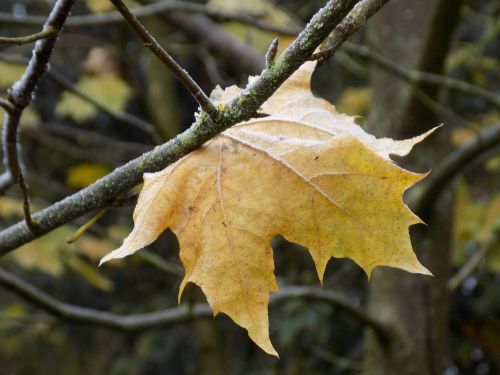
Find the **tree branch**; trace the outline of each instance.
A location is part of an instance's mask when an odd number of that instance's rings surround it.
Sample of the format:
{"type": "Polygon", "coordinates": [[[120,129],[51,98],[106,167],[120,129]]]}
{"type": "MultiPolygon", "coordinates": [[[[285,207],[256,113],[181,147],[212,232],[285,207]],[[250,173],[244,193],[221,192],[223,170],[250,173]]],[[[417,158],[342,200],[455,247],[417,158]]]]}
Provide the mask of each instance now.
{"type": "Polygon", "coordinates": [[[276,294],[271,296],[270,300],[270,304],[272,304],[291,299],[307,299],[329,303],[346,312],[360,322],[373,329],[380,339],[385,342],[389,341],[394,334],[393,330],[384,323],[371,314],[356,307],[347,301],[343,297],[336,293],[327,289],[314,287],[300,286],[288,287],[283,288],[276,294]]]}
{"type": "MultiPolygon", "coordinates": [[[[278,33],[284,35],[294,35],[299,34],[300,30],[287,29],[263,22],[256,18],[255,15],[223,11],[210,6],[192,2],[176,1],[169,0],[156,2],[140,7],[132,8],[131,11],[137,18],[141,19],[161,14],[166,14],[176,12],[202,14],[210,18],[220,22],[231,21],[237,22],[268,31],[278,33]]],[[[99,14],[93,14],[77,16],[72,16],[65,25],[68,28],[79,28],[93,26],[98,26],[122,23],[124,19],[118,11],[99,14]]],[[[8,13],[0,13],[0,23],[9,25],[30,26],[42,26],[45,20],[43,17],[35,16],[29,16],[17,17],[8,13]]]]}
{"type": "Polygon", "coordinates": [[[0,107],[4,109],[7,113],[12,113],[15,111],[15,107],[7,100],[2,98],[0,98],[0,107]]]}
{"type": "Polygon", "coordinates": [[[84,214],[106,206],[116,197],[141,182],[143,173],[159,171],[198,147],[232,125],[249,119],[283,82],[307,60],[318,46],[342,20],[355,4],[356,0],[330,0],[313,18],[307,26],[285,52],[276,59],[273,65],[266,70],[220,110],[212,120],[204,113],[199,114],[191,127],[177,137],[117,169],[88,187],[48,207],[34,215],[37,225],[37,230],[35,234],[22,222],[18,223],[0,233],[0,256],[84,214]]]}
{"type": "Polygon", "coordinates": [[[133,14],[127,6],[120,0],[110,0],[119,11],[129,24],[136,32],[143,42],[145,47],[149,49],[169,68],[195,99],[198,103],[202,111],[206,112],[211,118],[215,116],[217,111],[212,102],[205,94],[199,86],[183,68],[179,66],[177,62],[168,54],[148,31],[133,14]]]}
{"type": "MultiPolygon", "coordinates": [[[[57,300],[41,290],[5,270],[0,267],[0,285],[40,308],[64,320],[71,322],[97,325],[121,331],[138,331],[190,321],[199,318],[209,318],[214,316],[209,304],[201,303],[190,306],[184,305],[155,312],[122,316],[111,313],[73,305],[57,300]]],[[[278,293],[270,296],[269,305],[275,305],[290,300],[305,299],[327,303],[332,305],[347,313],[361,323],[373,329],[382,340],[389,340],[393,334],[390,328],[373,316],[354,306],[343,297],[330,290],[314,287],[296,286],[282,288],[278,293]]]]}
{"type": "Polygon", "coordinates": [[[500,96],[494,93],[463,81],[454,78],[432,73],[410,69],[395,63],[384,56],[373,51],[366,47],[358,46],[352,43],[345,43],[343,49],[348,52],[368,60],[380,67],[398,76],[411,83],[423,82],[439,86],[468,95],[479,97],[500,109],[500,96]]]}
{"type": "Polygon", "coordinates": [[[500,125],[496,125],[491,127],[481,130],[475,138],[461,146],[445,157],[431,172],[419,188],[415,189],[411,194],[409,199],[415,212],[424,217],[429,214],[445,188],[450,181],[469,163],[473,161],[479,156],[492,149],[500,145],[500,125]]]}
{"type": "Polygon", "coordinates": [[[229,61],[238,61],[236,67],[238,70],[247,74],[260,74],[264,66],[264,61],[261,54],[250,46],[240,41],[215,22],[202,15],[196,15],[174,12],[161,17],[174,27],[180,30],[190,38],[200,43],[211,51],[215,51],[229,61]]]}
{"type": "Polygon", "coordinates": [[[136,128],[149,135],[152,140],[157,143],[161,143],[162,139],[153,125],[131,114],[124,111],[116,111],[110,109],[81,90],[74,84],[55,70],[51,68],[47,73],[47,76],[55,83],[69,92],[87,102],[109,117],[115,120],[136,128]]]}
{"type": "Polygon", "coordinates": [[[21,45],[31,43],[36,41],[42,39],[53,36],[57,33],[57,30],[51,27],[46,27],[41,31],[37,33],[21,37],[0,37],[0,44],[14,44],[21,45]]]}
{"type": "Polygon", "coordinates": [[[482,262],[489,251],[493,249],[499,242],[500,236],[499,237],[500,231],[499,229],[499,234],[494,233],[492,238],[486,243],[481,245],[480,247],[465,263],[448,281],[447,286],[448,290],[455,291],[474,271],[482,262]]]}
{"type": "Polygon", "coordinates": [[[22,192],[23,200],[23,207],[26,223],[30,231],[36,231],[36,226],[31,217],[29,204],[28,187],[23,174],[23,165],[21,153],[19,152],[19,135],[18,128],[21,116],[24,110],[31,102],[32,96],[37,84],[47,68],[48,62],[60,31],[75,1],[76,0],[58,0],[54,6],[44,26],[43,30],[52,30],[52,34],[37,42],[33,50],[31,58],[25,71],[19,80],[12,85],[8,92],[8,101],[14,106],[13,110],[7,112],[4,120],[3,129],[2,145],[4,154],[4,166],[8,174],[4,174],[5,178],[10,176],[11,181],[18,183],[22,192]]]}
{"type": "MultiPolygon", "coordinates": [[[[152,140],[157,143],[162,143],[162,140],[160,136],[153,125],[129,113],[122,111],[111,110],[103,104],[81,90],[73,83],[52,66],[45,73],[48,78],[63,89],[85,101],[110,118],[136,128],[149,135],[152,140]]],[[[21,57],[7,55],[0,53],[0,60],[12,63],[26,64],[28,61],[21,57]]],[[[0,107],[1,105],[1,98],[0,100],[0,107]]]]}

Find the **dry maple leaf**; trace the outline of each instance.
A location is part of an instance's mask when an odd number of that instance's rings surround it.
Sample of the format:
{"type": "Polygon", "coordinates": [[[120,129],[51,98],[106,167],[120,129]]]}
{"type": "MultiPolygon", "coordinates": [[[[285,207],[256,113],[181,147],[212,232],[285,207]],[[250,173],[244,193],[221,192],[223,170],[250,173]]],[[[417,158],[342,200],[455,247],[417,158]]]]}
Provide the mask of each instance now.
{"type": "MultiPolygon", "coordinates": [[[[324,100],[314,97],[310,89],[310,79],[316,63],[308,62],[290,77],[261,108],[269,117],[255,119],[236,125],[160,172],[144,175],[144,185],[134,213],[135,227],[120,248],[107,255],[102,261],[126,256],[151,243],[167,228],[171,228],[180,242],[180,255],[186,274],[180,288],[179,299],[186,284],[192,282],[200,286],[215,314],[223,312],[248,331],[249,337],[267,353],[277,355],[269,339],[268,314],[269,293],[278,291],[270,242],[275,235],[282,234],[287,240],[306,246],[312,254],[320,280],[330,258],[350,257],[370,275],[373,268],[380,265],[396,267],[412,272],[430,274],[419,262],[411,248],[408,227],[420,221],[402,201],[402,192],[425,176],[404,170],[390,160],[389,154],[404,156],[429,133],[402,142],[386,138],[377,139],[355,124],[352,118],[338,113],[333,106],[324,100]]],[[[234,87],[224,90],[216,89],[212,97],[224,103],[241,89],[234,87]]]]}

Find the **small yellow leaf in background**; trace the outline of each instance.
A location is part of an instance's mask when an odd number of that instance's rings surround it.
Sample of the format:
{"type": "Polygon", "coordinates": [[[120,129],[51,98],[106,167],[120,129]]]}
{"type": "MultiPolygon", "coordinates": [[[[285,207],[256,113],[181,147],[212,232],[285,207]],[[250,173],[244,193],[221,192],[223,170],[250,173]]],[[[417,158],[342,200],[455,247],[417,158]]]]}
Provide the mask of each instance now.
{"type": "Polygon", "coordinates": [[[0,61],[0,89],[4,89],[9,87],[20,78],[25,70],[26,65],[22,64],[17,64],[6,62],[0,61]]]}
{"type": "Polygon", "coordinates": [[[81,163],[74,166],[69,169],[66,178],[66,185],[72,188],[83,188],[91,184],[108,173],[110,172],[109,168],[103,165],[95,163],[81,163]]]}
{"type": "MultiPolygon", "coordinates": [[[[130,97],[132,90],[127,83],[120,78],[117,74],[111,73],[94,76],[83,75],[77,83],[78,88],[109,109],[115,111],[122,110],[125,104],[130,97]]],[[[94,116],[97,112],[96,108],[87,102],[76,96],[68,92],[64,92],[61,99],[56,106],[56,113],[60,116],[67,116],[72,118],[76,121],[82,121],[87,120],[94,116]]]]}
{"type": "MultiPolygon", "coordinates": [[[[320,281],[330,258],[350,257],[369,274],[377,266],[398,267],[411,272],[429,274],[428,270],[420,264],[412,249],[407,227],[420,221],[402,201],[403,192],[425,176],[402,169],[391,160],[389,155],[404,156],[432,131],[409,140],[397,141],[387,138],[377,139],[355,124],[352,117],[341,114],[329,103],[314,96],[310,89],[310,80],[316,63],[308,62],[291,76],[261,108],[271,116],[241,123],[229,129],[162,171],[144,176],[144,184],[134,214],[134,228],[121,247],[104,257],[102,262],[129,255],[151,243],[167,228],[171,228],[179,240],[181,257],[186,273],[180,289],[179,298],[187,282],[192,282],[200,286],[215,314],[223,312],[248,331],[249,337],[267,353],[277,355],[269,337],[268,308],[269,293],[279,291],[275,278],[271,239],[279,233],[288,240],[307,247],[313,258],[320,281]]],[[[233,87],[224,90],[216,89],[212,96],[225,103],[240,89],[233,87]]]]}
{"type": "Polygon", "coordinates": [[[458,146],[463,144],[473,139],[477,136],[477,131],[471,128],[457,128],[452,131],[451,136],[451,140],[453,144],[453,145],[458,146]]]}
{"type": "Polygon", "coordinates": [[[112,248],[111,243],[106,240],[102,240],[90,235],[86,234],[75,244],[67,244],[66,239],[74,233],[75,228],[68,226],[64,226],[32,242],[21,247],[15,252],[8,255],[7,258],[28,270],[37,270],[50,275],[56,278],[61,276],[67,267],[77,274],[90,285],[105,292],[113,290],[113,282],[107,278],[90,262],[81,258],[80,255],[84,255],[89,257],[91,261],[97,259],[112,248]]]}
{"type": "Polygon", "coordinates": [[[26,314],[28,309],[26,304],[20,303],[13,303],[8,305],[3,309],[3,313],[13,317],[20,316],[24,316],[22,315],[26,314]]]}
{"type": "Polygon", "coordinates": [[[70,251],[70,246],[65,243],[65,238],[72,233],[71,228],[64,226],[32,242],[22,246],[16,251],[10,254],[8,258],[13,260],[24,268],[31,270],[37,269],[46,273],[54,277],[60,276],[64,269],[61,253],[70,251]]]}
{"type": "Polygon", "coordinates": [[[492,194],[483,201],[479,201],[473,198],[469,187],[465,181],[463,179],[457,184],[455,208],[458,213],[454,223],[455,229],[455,237],[457,242],[464,242],[472,240],[484,244],[493,236],[494,232],[500,228],[500,193],[492,194]]]}
{"type": "MultiPolygon", "coordinates": [[[[0,93],[8,88],[21,77],[26,68],[26,65],[0,61],[0,93]]],[[[33,125],[39,122],[39,116],[37,112],[30,106],[23,111],[23,115],[21,118],[21,125],[28,126],[33,125]]],[[[0,109],[0,125],[3,124],[4,116],[4,110],[0,109]]]]}
{"type": "MultiPolygon", "coordinates": [[[[40,122],[40,117],[38,113],[36,112],[32,106],[29,106],[24,109],[20,122],[23,127],[28,127],[38,125],[40,122]]],[[[3,126],[4,114],[4,110],[0,109],[0,127],[3,126]]]]}
{"type": "Polygon", "coordinates": [[[349,87],[343,91],[342,95],[337,105],[337,108],[340,112],[352,115],[361,116],[366,116],[368,113],[371,105],[373,93],[369,88],[363,87],[349,87]]]}
{"type": "Polygon", "coordinates": [[[486,161],[485,166],[485,168],[488,172],[493,173],[500,173],[500,155],[498,156],[493,157],[486,161]]]}
{"type": "Polygon", "coordinates": [[[114,7],[112,3],[108,0],[86,0],[87,5],[91,11],[95,13],[99,13],[109,11],[113,9],[114,7]]]}
{"type": "MultiPolygon", "coordinates": [[[[464,179],[458,181],[455,198],[455,210],[458,214],[455,219],[454,224],[454,243],[455,247],[452,261],[454,265],[459,266],[463,264],[469,256],[470,245],[484,246],[496,236],[500,233],[500,193],[494,193],[486,197],[479,198],[474,198],[470,188],[464,179]]],[[[500,254],[498,242],[486,255],[486,269],[493,273],[500,272],[500,254]]]]}
{"type": "Polygon", "coordinates": [[[77,243],[80,254],[86,255],[89,259],[93,261],[97,261],[114,248],[116,242],[110,241],[106,239],[102,239],[87,235],[80,237],[77,243]]]}
{"type": "Polygon", "coordinates": [[[112,281],[107,278],[98,271],[94,266],[83,260],[77,257],[73,256],[65,258],[65,263],[89,284],[102,291],[109,292],[113,290],[113,285],[112,281]]]}
{"type": "Polygon", "coordinates": [[[4,218],[19,217],[23,217],[24,213],[22,205],[18,199],[13,198],[5,196],[0,196],[0,217],[4,218]]]}

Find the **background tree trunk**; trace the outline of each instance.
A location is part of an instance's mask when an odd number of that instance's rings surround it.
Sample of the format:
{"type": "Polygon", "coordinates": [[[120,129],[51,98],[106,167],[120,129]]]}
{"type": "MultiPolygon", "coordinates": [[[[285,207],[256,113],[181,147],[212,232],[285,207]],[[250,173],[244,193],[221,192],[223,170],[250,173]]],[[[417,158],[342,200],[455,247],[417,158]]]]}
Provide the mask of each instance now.
{"type": "MultiPolygon", "coordinates": [[[[442,374],[446,364],[447,352],[446,343],[448,298],[446,283],[449,276],[449,262],[452,224],[451,219],[452,195],[448,193],[433,211],[418,213],[429,226],[420,225],[411,229],[412,243],[421,262],[433,273],[434,277],[410,274],[400,270],[385,268],[375,270],[370,285],[369,309],[396,329],[396,337],[391,344],[385,345],[378,341],[372,333],[368,334],[365,370],[367,374],[431,375],[442,374]]],[[[433,72],[441,72],[449,46],[461,1],[451,0],[392,0],[373,20],[368,34],[372,45],[394,61],[407,67],[433,72]]],[[[439,124],[439,118],[420,101],[414,88],[388,73],[372,68],[372,86],[374,90],[374,103],[369,119],[370,131],[378,136],[390,136],[396,138],[412,137],[439,124]]],[[[444,127],[418,147],[410,163],[412,170],[427,171],[448,151],[448,128],[444,127]]],[[[421,85],[417,87],[435,100],[438,93],[437,89],[421,85]]]]}

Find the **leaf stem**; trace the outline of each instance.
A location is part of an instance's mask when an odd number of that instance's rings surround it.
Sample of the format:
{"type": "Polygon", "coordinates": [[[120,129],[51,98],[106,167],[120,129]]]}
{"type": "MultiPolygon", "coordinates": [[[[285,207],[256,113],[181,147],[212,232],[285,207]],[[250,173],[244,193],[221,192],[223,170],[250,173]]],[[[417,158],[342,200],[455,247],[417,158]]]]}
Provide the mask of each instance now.
{"type": "Polygon", "coordinates": [[[44,38],[50,37],[58,33],[56,29],[50,26],[46,26],[42,31],[36,33],[21,37],[0,37],[0,44],[14,44],[21,45],[31,43],[44,38]]]}

